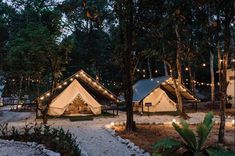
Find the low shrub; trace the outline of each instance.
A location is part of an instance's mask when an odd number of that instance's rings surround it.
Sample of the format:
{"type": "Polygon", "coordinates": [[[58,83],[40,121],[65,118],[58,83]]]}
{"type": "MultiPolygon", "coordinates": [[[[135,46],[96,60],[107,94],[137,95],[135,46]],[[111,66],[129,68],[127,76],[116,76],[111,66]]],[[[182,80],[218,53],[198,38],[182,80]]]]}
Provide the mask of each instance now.
{"type": "Polygon", "coordinates": [[[177,155],[178,152],[183,150],[184,152],[178,155],[191,156],[223,156],[234,156],[235,154],[234,152],[228,151],[223,148],[219,146],[207,145],[205,145],[205,141],[206,141],[214,125],[213,116],[212,112],[209,112],[205,117],[202,123],[198,124],[197,127],[196,134],[190,129],[188,124],[185,120],[181,120],[180,125],[177,124],[173,122],[172,124],[177,133],[180,135],[183,141],[180,141],[169,138],[167,138],[157,141],[153,146],[155,150],[154,154],[152,155],[159,156],[164,156],[173,155],[171,154],[177,155]]]}
{"type": "Polygon", "coordinates": [[[19,129],[15,128],[14,126],[10,128],[8,128],[8,123],[3,123],[5,124],[0,124],[0,138],[3,139],[19,141],[26,142],[37,142],[37,143],[45,145],[47,148],[57,152],[61,153],[62,156],[80,156],[80,150],[76,141],[76,137],[73,136],[69,131],[65,131],[61,128],[59,129],[53,128],[47,125],[37,124],[39,123],[31,124],[26,124],[23,128],[19,129]]]}

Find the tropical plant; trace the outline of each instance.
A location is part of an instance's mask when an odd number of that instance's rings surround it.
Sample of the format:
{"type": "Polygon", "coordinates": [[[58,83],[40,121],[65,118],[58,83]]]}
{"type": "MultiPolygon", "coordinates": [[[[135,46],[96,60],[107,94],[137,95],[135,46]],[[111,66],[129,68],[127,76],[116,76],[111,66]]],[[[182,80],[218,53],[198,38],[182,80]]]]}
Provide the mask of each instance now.
{"type": "Polygon", "coordinates": [[[176,130],[183,140],[184,141],[179,141],[174,139],[168,138],[166,138],[156,142],[153,146],[155,150],[154,156],[155,155],[170,155],[174,152],[178,153],[180,149],[183,151],[183,155],[189,156],[193,155],[196,156],[207,155],[211,156],[220,155],[234,155],[234,153],[230,152],[219,146],[215,146],[205,145],[205,141],[206,141],[212,129],[214,124],[213,117],[213,113],[209,112],[205,117],[203,122],[197,125],[197,126],[196,130],[197,134],[194,133],[192,129],[189,128],[189,125],[185,120],[181,120],[180,125],[182,126],[180,126],[174,122],[172,124],[175,130],[176,130]]]}

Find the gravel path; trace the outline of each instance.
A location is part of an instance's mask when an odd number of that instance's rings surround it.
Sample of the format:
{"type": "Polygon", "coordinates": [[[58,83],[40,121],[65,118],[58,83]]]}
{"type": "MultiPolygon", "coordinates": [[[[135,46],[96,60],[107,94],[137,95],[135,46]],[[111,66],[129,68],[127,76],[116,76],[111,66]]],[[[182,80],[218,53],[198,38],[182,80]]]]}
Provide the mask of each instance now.
{"type": "MultiPolygon", "coordinates": [[[[120,112],[119,117],[97,117],[92,121],[83,121],[71,122],[66,119],[49,119],[48,124],[54,127],[61,127],[72,132],[73,135],[77,137],[77,140],[84,151],[90,156],[130,156],[137,153],[129,148],[124,144],[120,142],[107,131],[104,128],[106,124],[110,124],[112,122],[123,122],[126,120],[126,116],[124,112],[120,112]]],[[[157,123],[167,122],[171,123],[174,118],[178,122],[180,117],[175,117],[167,115],[158,115],[147,117],[149,116],[143,116],[135,115],[134,120],[138,123],[154,122],[157,123]]],[[[202,121],[206,113],[190,113],[189,116],[191,117],[188,122],[193,123],[198,123],[202,121]]],[[[22,120],[23,121],[11,122],[10,125],[19,126],[23,126],[26,121],[22,120]]],[[[31,119],[27,120],[27,122],[34,122],[33,116],[31,119]]],[[[231,122],[233,118],[231,117],[225,121],[231,122]]],[[[219,122],[219,119],[216,115],[215,120],[219,122]]]]}
{"type": "Polygon", "coordinates": [[[30,145],[14,142],[4,140],[0,140],[0,155],[3,156],[46,156],[42,150],[35,147],[29,146],[30,145]]]}

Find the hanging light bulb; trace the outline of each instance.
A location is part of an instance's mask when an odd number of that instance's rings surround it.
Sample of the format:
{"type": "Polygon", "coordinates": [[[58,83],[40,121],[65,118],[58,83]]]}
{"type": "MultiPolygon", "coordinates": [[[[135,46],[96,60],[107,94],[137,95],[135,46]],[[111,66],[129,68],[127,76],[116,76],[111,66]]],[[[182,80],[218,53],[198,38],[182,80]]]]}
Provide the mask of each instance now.
{"type": "Polygon", "coordinates": [[[155,70],[155,73],[159,72],[157,71],[159,70],[155,70]]]}
{"type": "Polygon", "coordinates": [[[187,71],[190,69],[187,67],[184,69],[187,71]]]}
{"type": "Polygon", "coordinates": [[[141,71],[139,70],[141,69],[137,69],[137,72],[141,71]]]}
{"type": "Polygon", "coordinates": [[[201,65],[204,67],[206,67],[206,64],[204,63],[201,65]]]}

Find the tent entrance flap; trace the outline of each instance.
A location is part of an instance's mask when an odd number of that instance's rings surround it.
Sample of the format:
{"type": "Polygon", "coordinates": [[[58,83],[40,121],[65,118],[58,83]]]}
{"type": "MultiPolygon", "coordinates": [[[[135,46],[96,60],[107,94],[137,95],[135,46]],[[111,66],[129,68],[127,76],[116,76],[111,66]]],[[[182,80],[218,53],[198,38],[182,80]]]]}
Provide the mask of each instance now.
{"type": "Polygon", "coordinates": [[[61,93],[53,100],[49,106],[48,114],[51,115],[55,116],[59,116],[62,115],[73,101],[78,97],[89,107],[92,112],[92,113],[96,115],[101,114],[101,105],[87,92],[77,80],[73,80],[73,82],[61,93]]]}

